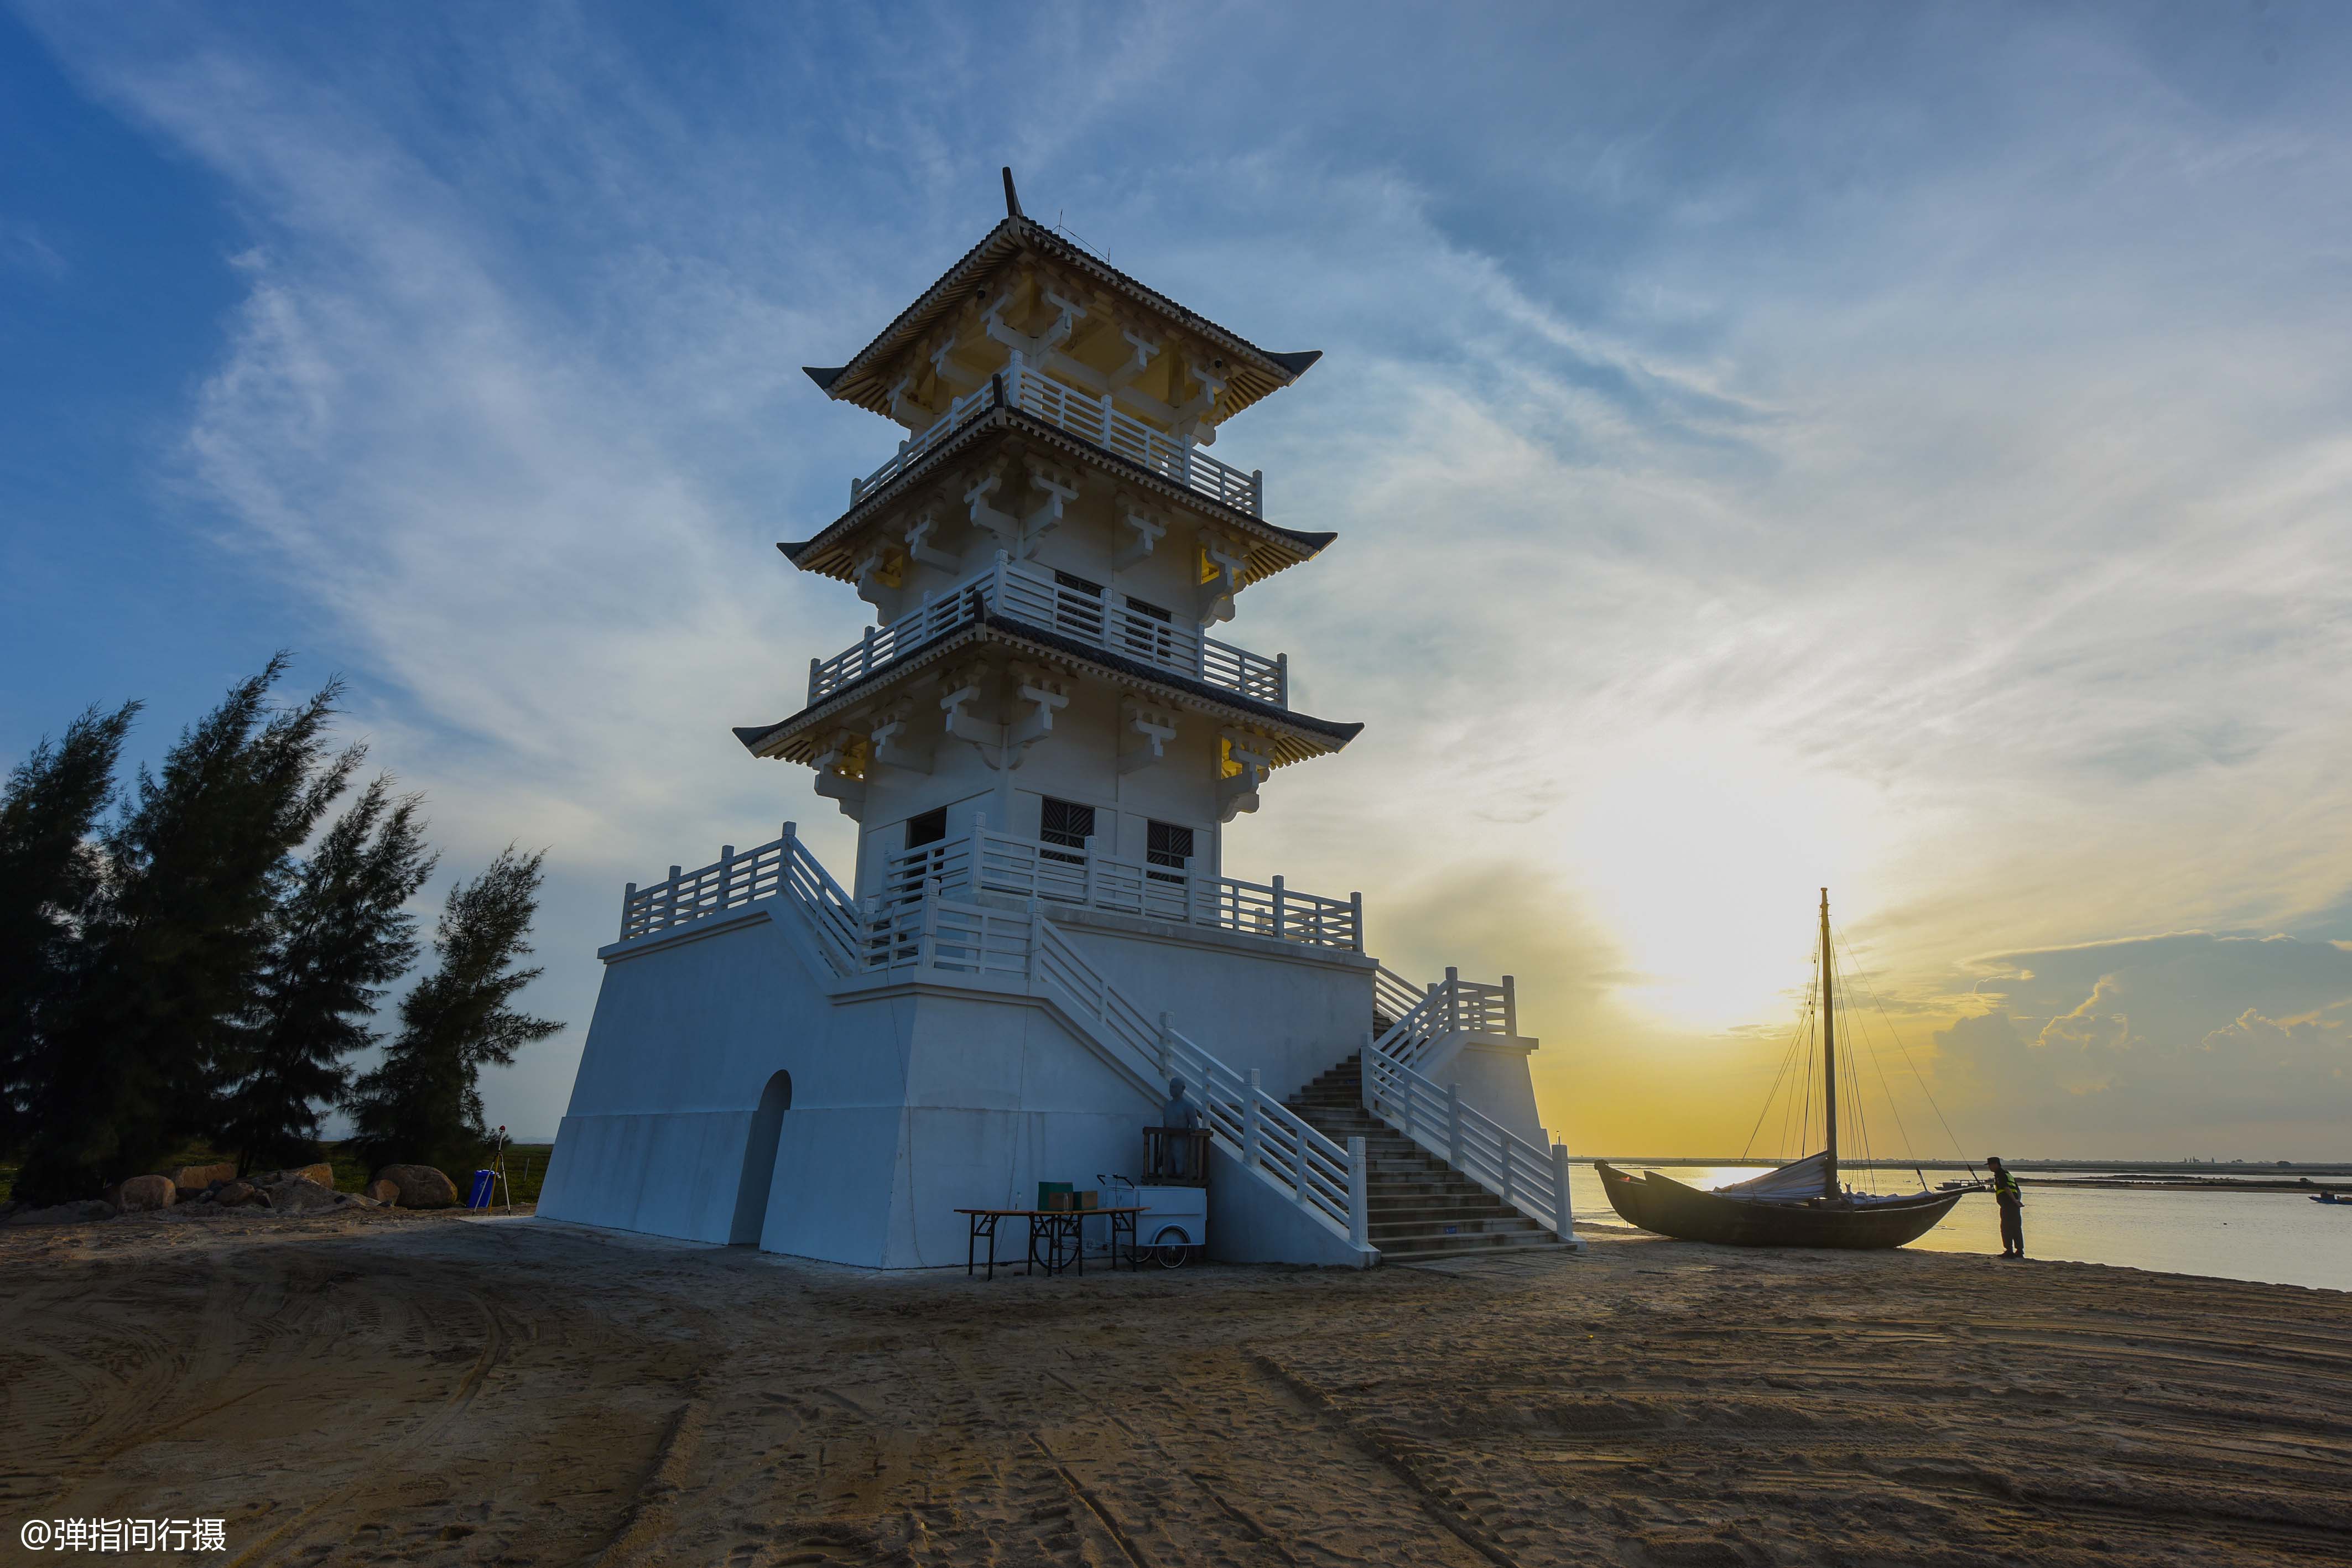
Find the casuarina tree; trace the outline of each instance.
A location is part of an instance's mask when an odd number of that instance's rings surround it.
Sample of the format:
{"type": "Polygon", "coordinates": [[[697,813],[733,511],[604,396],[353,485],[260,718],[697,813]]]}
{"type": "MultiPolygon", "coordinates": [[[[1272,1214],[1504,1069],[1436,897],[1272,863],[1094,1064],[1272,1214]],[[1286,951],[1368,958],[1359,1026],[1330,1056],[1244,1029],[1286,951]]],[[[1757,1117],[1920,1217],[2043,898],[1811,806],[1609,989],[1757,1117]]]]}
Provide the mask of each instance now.
{"type": "Polygon", "coordinates": [[[399,1011],[401,1029],[379,1066],[358,1080],[349,1102],[360,1151],[373,1164],[396,1162],[431,1165],[448,1172],[465,1170],[480,1156],[488,1138],[478,1082],[483,1066],[510,1064],[520,1047],[558,1033],[564,1025],[518,1012],[509,1003],[542,970],[514,967],[532,951],[526,939],[536,912],[543,854],[520,854],[510,844],[478,877],[452,888],[436,932],[438,966],[403,998],[399,1011]]]}
{"type": "Polygon", "coordinates": [[[327,732],[340,682],[291,708],[273,708],[269,695],[288,667],[281,654],[180,737],[155,776],[142,769],[121,820],[101,837],[107,881],[83,924],[70,993],[58,1000],[43,1038],[37,1114],[17,1183],[17,1196],[40,1203],[91,1195],[105,1182],[151,1168],[186,1137],[215,1127],[221,1092],[249,1071],[278,903],[293,874],[292,857],[346,785],[358,756],[331,752],[327,732]]]}
{"type": "Polygon", "coordinates": [[[105,862],[92,841],[98,820],[115,795],[114,776],[123,741],[141,706],[133,701],[106,715],[92,707],[72,722],[56,744],[45,737],[0,788],[0,1152],[16,1152],[28,1134],[49,1060],[43,1043],[79,956],[79,937],[105,885],[105,862]]]}
{"type": "Polygon", "coordinates": [[[247,1041],[247,1071],[228,1096],[218,1135],[238,1153],[241,1168],[304,1163],[316,1158],[320,1112],[345,1096],[351,1077],[343,1059],[379,1039],[369,1024],[385,987],[406,970],[418,952],[415,918],[404,907],[434,870],[435,860],[423,842],[418,797],[394,797],[389,777],[379,777],[333,821],[301,864],[275,909],[271,951],[258,986],[255,1018],[247,1041]]]}

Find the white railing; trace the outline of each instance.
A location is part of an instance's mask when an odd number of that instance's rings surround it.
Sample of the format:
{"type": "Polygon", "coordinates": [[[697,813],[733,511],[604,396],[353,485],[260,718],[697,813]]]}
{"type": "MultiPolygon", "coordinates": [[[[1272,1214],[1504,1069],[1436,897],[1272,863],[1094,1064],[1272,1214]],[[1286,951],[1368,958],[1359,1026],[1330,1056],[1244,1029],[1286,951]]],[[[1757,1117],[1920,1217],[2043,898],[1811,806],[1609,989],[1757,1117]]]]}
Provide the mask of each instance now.
{"type": "Polygon", "coordinates": [[[1174,1029],[1170,1014],[1152,1022],[1057,932],[1034,902],[1022,912],[1001,911],[950,899],[937,878],[889,887],[863,913],[801,842],[789,822],[782,838],[740,855],[729,847],[715,864],[688,873],[674,866],[667,881],[644,890],[629,883],[623,912],[622,938],[650,935],[761,900],[789,897],[809,915],[825,956],[838,973],[996,977],[1055,1001],[1142,1093],[1154,1096],[1171,1075],[1183,1078],[1207,1124],[1236,1159],[1290,1192],[1294,1201],[1368,1249],[1369,1163],[1360,1137],[1344,1150],[1260,1088],[1255,1070],[1245,1080],[1174,1029]]]}
{"type": "Polygon", "coordinates": [[[1076,949],[1035,907],[1018,915],[953,902],[933,880],[913,899],[885,897],[885,914],[875,920],[867,959],[870,967],[1024,977],[1032,993],[1048,995],[1149,1092],[1173,1077],[1181,1077],[1210,1129],[1247,1169],[1260,1171],[1359,1246],[1368,1246],[1369,1167],[1360,1139],[1343,1149],[1261,1088],[1255,1070],[1245,1080],[1173,1027],[1171,1015],[1162,1013],[1156,1026],[1076,949]]]}
{"type": "MultiPolygon", "coordinates": [[[[1517,1036],[1515,977],[1506,975],[1498,986],[1461,980],[1457,968],[1448,967],[1444,979],[1433,983],[1417,1000],[1410,1001],[1401,1016],[1396,1015],[1376,1043],[1382,1051],[1407,1066],[1419,1067],[1444,1040],[1464,1033],[1517,1036]]],[[[1376,981],[1375,1010],[1383,1012],[1390,998],[1400,1003],[1407,999],[1411,984],[1390,975],[1396,986],[1384,993],[1376,981]]]]}
{"type": "Polygon", "coordinates": [[[731,846],[723,846],[719,861],[688,873],[674,864],[667,880],[642,889],[633,882],[625,887],[619,936],[623,940],[647,936],[763,899],[789,894],[807,915],[829,963],[844,973],[861,965],[866,918],[851,897],[798,839],[795,823],[786,822],[780,839],[740,853],[731,846]]]}
{"type": "Polygon", "coordinates": [[[1288,889],[1280,876],[1264,885],[1173,867],[1118,859],[1091,846],[1066,848],[1043,844],[975,825],[962,836],[894,853],[884,862],[884,897],[901,899],[934,882],[950,897],[982,892],[1097,908],[1159,921],[1232,931],[1320,947],[1360,951],[1362,923],[1360,894],[1343,900],[1288,889]]]}
{"type": "Polygon", "coordinates": [[[1146,1063],[1150,1082],[1181,1077],[1209,1131],[1245,1166],[1290,1189],[1293,1201],[1346,1233],[1358,1247],[1367,1247],[1369,1167],[1360,1138],[1343,1149],[1261,1088],[1255,1070],[1244,1079],[1173,1028],[1171,1014],[1161,1014],[1156,1028],[1040,915],[1035,916],[1032,948],[1035,977],[1084,1020],[1092,1021],[1126,1058],[1146,1063]]]}
{"type": "Polygon", "coordinates": [[[897,453],[870,476],[851,481],[852,504],[912,465],[964,424],[998,406],[1017,408],[1192,490],[1255,517],[1263,517],[1263,472],[1245,473],[1206,455],[1188,437],[1173,437],[1114,407],[1111,395],[1087,393],[1026,365],[1017,350],[1005,368],[987,384],[958,398],[929,426],[902,442],[897,453]]]}
{"type": "Polygon", "coordinates": [[[1188,622],[1162,618],[1112,590],[1074,587],[1048,570],[1012,561],[1000,550],[992,565],[928,598],[920,607],[865,632],[860,642],[830,659],[811,661],[807,701],[814,703],[985,612],[1018,620],[1122,657],[1202,681],[1280,707],[1287,708],[1287,655],[1268,657],[1210,637],[1188,622]]]}
{"type": "Polygon", "coordinates": [[[984,385],[952,401],[947,412],[930,424],[901,442],[896,454],[871,475],[851,480],[851,502],[854,507],[864,495],[905,471],[972,418],[981,416],[998,405],[998,393],[993,385],[984,385]]]}
{"type": "Polygon", "coordinates": [[[1171,1028],[1162,1015],[1162,1069],[1186,1083],[1186,1097],[1201,1107],[1204,1124],[1247,1168],[1265,1172],[1291,1191],[1294,1201],[1345,1229],[1357,1246],[1368,1245],[1368,1172],[1361,1138],[1351,1139],[1345,1150],[1260,1086],[1260,1071],[1252,1068],[1244,1078],[1171,1028]]]}
{"type": "Polygon", "coordinates": [[[1368,1036],[1362,1060],[1362,1091],[1365,1108],[1523,1215],[1548,1228],[1563,1241],[1575,1242],[1567,1149],[1563,1144],[1542,1150],[1461,1101],[1456,1085],[1440,1086],[1384,1051],[1368,1036]]]}
{"type": "Polygon", "coordinates": [[[914,967],[971,975],[1027,976],[1031,971],[1034,920],[1028,913],[1008,914],[945,898],[935,882],[913,896],[884,901],[866,925],[859,967],[869,971],[914,967]]]}
{"type": "Polygon", "coordinates": [[[1383,1033],[1422,1004],[1426,995],[1425,989],[1407,980],[1381,964],[1376,970],[1374,985],[1374,1014],[1376,1020],[1386,1020],[1379,1031],[1383,1033]]]}

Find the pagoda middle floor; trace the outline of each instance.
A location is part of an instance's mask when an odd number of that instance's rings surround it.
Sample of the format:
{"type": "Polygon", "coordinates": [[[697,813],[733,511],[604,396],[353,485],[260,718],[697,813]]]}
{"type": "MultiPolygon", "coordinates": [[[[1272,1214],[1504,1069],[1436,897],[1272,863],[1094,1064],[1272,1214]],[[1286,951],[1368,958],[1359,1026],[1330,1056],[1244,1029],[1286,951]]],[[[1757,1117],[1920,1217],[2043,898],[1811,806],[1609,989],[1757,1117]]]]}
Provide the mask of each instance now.
{"type": "Polygon", "coordinates": [[[1565,1148],[1548,1139],[1538,1115],[1511,983],[1405,982],[1360,951],[1361,902],[1324,897],[1000,833],[980,824],[893,858],[861,901],[835,881],[794,833],[628,894],[620,940],[600,950],[605,975],[539,1207],[545,1218],[885,1269],[963,1263],[970,1209],[1032,1207],[1041,1180],[1094,1188],[1140,1173],[1144,1127],[1159,1123],[1174,1078],[1210,1131],[1208,1254],[1216,1260],[1363,1266],[1432,1236],[1492,1244],[1573,1243],[1565,1148]],[[1351,1071],[1347,1118],[1336,1124],[1329,1083],[1351,1071]]]}

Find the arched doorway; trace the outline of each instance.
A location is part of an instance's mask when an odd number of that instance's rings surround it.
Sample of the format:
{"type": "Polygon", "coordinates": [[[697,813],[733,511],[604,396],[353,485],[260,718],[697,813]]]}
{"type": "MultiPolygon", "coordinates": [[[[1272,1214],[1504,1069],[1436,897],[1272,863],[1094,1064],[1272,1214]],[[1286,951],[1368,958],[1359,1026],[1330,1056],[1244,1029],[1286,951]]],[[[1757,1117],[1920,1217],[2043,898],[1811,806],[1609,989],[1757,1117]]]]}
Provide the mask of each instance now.
{"type": "Polygon", "coordinates": [[[757,1245],[762,1233],[784,1113],[791,1108],[792,1085],[789,1072],[779,1071],[769,1079],[752,1119],[742,1160],[739,1190],[730,1238],[730,1245],[757,1245]]]}

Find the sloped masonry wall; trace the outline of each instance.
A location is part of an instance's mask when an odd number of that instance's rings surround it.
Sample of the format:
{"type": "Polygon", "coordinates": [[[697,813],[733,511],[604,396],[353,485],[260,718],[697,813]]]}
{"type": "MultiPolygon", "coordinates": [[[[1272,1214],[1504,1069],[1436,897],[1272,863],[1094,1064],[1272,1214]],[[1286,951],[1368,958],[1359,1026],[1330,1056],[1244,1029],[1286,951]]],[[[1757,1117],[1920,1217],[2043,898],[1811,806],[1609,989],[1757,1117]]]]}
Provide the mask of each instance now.
{"type": "Polygon", "coordinates": [[[843,991],[817,977],[788,909],[757,908],[684,928],[677,937],[607,950],[608,967],[540,1207],[548,1218],[709,1242],[728,1242],[742,1212],[758,1215],[762,1249],[871,1267],[924,1267],[962,1262],[968,1228],[957,1207],[1027,1206],[1040,1178],[1092,1185],[1097,1173],[1134,1169],[1157,1103],[1027,997],[911,984],[843,991]],[[789,1074],[791,1107],[782,1113],[765,1201],[741,1194],[749,1140],[761,1096],[779,1072],[789,1074]]]}
{"type": "MultiPolygon", "coordinates": [[[[1087,1186],[1140,1166],[1140,1127],[1157,1118],[1161,1091],[1113,1068],[1017,981],[839,980],[818,955],[796,906],[770,901],[603,950],[608,967],[540,1207],[548,1218],[719,1244],[756,1236],[764,1249],[876,1268],[940,1266],[962,1261],[969,1230],[959,1207],[1028,1206],[1041,1179],[1087,1186]],[[751,1146],[754,1126],[774,1128],[772,1160],[751,1146]]],[[[1239,1071],[1257,1068],[1270,1094],[1285,1096],[1360,1047],[1371,1008],[1371,962],[1351,953],[1318,953],[1155,929],[1122,916],[1057,915],[1056,925],[1139,1006],[1173,1012],[1180,1027],[1239,1071]]],[[[1211,1254],[1232,1260],[1352,1263],[1362,1260],[1237,1163],[1221,1160],[1213,1198],[1211,1254]]],[[[1532,1127],[1534,1108],[1522,1051],[1499,1054],[1466,1100],[1493,1103],[1532,1127]]]]}
{"type": "Polygon", "coordinates": [[[782,1118],[796,1140],[814,1139],[835,1151],[831,1211],[840,1244],[822,1254],[858,1261],[856,1238],[883,1234],[903,1091],[904,1054],[889,1039],[853,1040],[794,936],[763,908],[698,922],[672,935],[607,950],[608,965],[540,1206],[548,1218],[724,1244],[733,1230],[749,1131],[764,1089],[779,1071],[791,1074],[793,1107],[782,1118]]]}
{"type": "Polygon", "coordinates": [[[1049,915],[1087,959],[1150,1018],[1169,1011],[1177,1029],[1239,1073],[1258,1069],[1265,1092],[1282,1100],[1361,1048],[1363,1035],[1372,1022],[1375,961],[1358,953],[1158,923],[1107,911],[1050,907],[1049,915]]]}
{"type": "Polygon", "coordinates": [[[1421,1065],[1422,1074],[1439,1085],[1457,1085],[1462,1103],[1470,1105],[1538,1148],[1548,1147],[1551,1140],[1542,1124],[1532,1085],[1528,1056],[1538,1046],[1535,1040],[1501,1035],[1467,1035],[1451,1042],[1451,1049],[1421,1065]]]}

